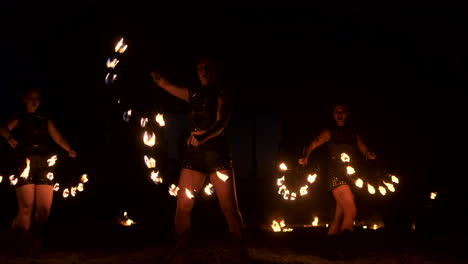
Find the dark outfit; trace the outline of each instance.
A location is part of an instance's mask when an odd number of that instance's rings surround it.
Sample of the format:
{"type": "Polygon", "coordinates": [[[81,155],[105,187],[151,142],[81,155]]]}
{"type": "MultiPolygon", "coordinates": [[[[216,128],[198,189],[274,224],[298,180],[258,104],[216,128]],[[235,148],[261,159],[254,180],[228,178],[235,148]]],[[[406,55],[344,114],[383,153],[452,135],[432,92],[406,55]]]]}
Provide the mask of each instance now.
{"type": "Polygon", "coordinates": [[[25,164],[23,166],[19,166],[20,170],[17,176],[18,180],[16,187],[19,187],[28,184],[32,184],[41,185],[39,184],[54,185],[53,181],[47,178],[47,174],[52,171],[53,167],[48,166],[47,160],[53,156],[52,145],[52,140],[50,137],[48,129],[48,122],[49,118],[47,114],[39,112],[34,113],[23,113],[18,115],[18,124],[11,132],[13,138],[17,140],[18,144],[15,149],[18,162],[25,164]],[[26,164],[24,163],[27,157],[30,161],[30,171],[27,178],[19,177],[26,164]]]}
{"type": "Polygon", "coordinates": [[[353,167],[357,172],[362,170],[359,169],[362,162],[362,155],[359,151],[357,145],[357,135],[350,127],[344,126],[336,126],[330,129],[331,137],[327,144],[327,178],[328,190],[331,191],[341,185],[347,185],[354,186],[349,175],[348,176],[346,167],[349,165],[353,167]],[[350,158],[351,162],[349,164],[342,161],[341,156],[342,153],[346,153],[350,158]]]}
{"type": "MultiPolygon", "coordinates": [[[[185,145],[184,157],[182,167],[205,173],[212,173],[220,170],[227,169],[232,167],[232,161],[227,139],[224,133],[208,140],[204,143],[196,147],[191,145],[185,145]]],[[[226,91],[199,87],[189,88],[189,125],[190,131],[199,131],[208,129],[217,121],[218,101],[218,97],[225,94],[226,91]]]]}

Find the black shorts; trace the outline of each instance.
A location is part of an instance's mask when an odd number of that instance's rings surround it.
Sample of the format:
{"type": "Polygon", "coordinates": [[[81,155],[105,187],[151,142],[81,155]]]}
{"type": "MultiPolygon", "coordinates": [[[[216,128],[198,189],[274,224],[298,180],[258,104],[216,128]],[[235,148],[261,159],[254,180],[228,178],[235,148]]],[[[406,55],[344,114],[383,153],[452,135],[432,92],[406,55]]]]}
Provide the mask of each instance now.
{"type": "Polygon", "coordinates": [[[232,159],[227,142],[227,139],[223,136],[219,136],[209,140],[203,144],[196,147],[189,145],[185,145],[184,155],[182,164],[182,168],[194,170],[203,173],[213,173],[221,170],[228,169],[232,168],[232,159]]]}
{"type": "Polygon", "coordinates": [[[16,183],[16,188],[29,184],[42,185],[54,185],[54,181],[53,170],[55,166],[49,166],[47,160],[51,158],[52,155],[48,156],[38,155],[31,155],[27,157],[30,161],[30,169],[28,177],[20,177],[20,176],[24,169],[19,170],[18,175],[15,175],[18,180],[17,185],[16,183]],[[52,172],[52,175],[48,174],[52,172]]]}

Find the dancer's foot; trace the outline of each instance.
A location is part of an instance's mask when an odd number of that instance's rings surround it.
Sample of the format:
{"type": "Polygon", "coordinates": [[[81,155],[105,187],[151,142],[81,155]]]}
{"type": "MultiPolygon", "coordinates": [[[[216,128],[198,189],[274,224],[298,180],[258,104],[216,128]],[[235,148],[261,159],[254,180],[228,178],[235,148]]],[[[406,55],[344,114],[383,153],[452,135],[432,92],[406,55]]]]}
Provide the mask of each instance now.
{"type": "Polygon", "coordinates": [[[322,248],[320,254],[321,258],[323,258],[329,260],[345,260],[346,258],[342,251],[341,250],[340,236],[339,236],[335,234],[331,234],[333,235],[328,235],[322,248]]]}

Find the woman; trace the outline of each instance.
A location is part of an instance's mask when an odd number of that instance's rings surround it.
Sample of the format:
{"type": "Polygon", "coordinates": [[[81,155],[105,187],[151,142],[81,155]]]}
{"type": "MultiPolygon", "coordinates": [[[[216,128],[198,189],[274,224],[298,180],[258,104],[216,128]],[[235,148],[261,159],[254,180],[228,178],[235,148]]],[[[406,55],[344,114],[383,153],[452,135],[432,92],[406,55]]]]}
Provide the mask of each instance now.
{"type": "Polygon", "coordinates": [[[231,98],[220,84],[220,64],[207,57],[200,57],[197,61],[197,70],[200,84],[190,87],[179,87],[169,82],[156,72],[150,73],[156,84],[171,94],[189,103],[189,124],[190,132],[184,152],[181,172],[178,186],[180,190],[177,198],[177,206],[175,220],[176,242],[179,255],[178,259],[183,259],[187,252],[190,236],[190,216],[195,201],[190,194],[201,192],[207,176],[214,187],[223,213],[225,217],[234,242],[240,258],[246,258],[247,252],[243,244],[242,234],[243,224],[237,202],[231,156],[228,147],[227,140],[224,134],[231,112],[231,98]]]}
{"type": "Polygon", "coordinates": [[[39,108],[41,99],[39,90],[35,89],[28,89],[23,94],[21,98],[24,107],[24,111],[16,115],[7,122],[5,126],[0,127],[0,135],[4,137],[10,146],[15,149],[15,153],[22,163],[27,159],[30,165],[29,173],[23,171],[25,166],[21,166],[17,176],[18,181],[15,186],[18,204],[18,212],[13,224],[14,229],[23,239],[19,238],[19,243],[27,243],[27,239],[31,234],[34,238],[32,245],[20,245],[22,248],[27,249],[32,246],[37,250],[44,231],[44,227],[47,222],[52,204],[53,194],[53,183],[50,176],[47,175],[50,171],[48,160],[53,156],[52,147],[50,143],[50,138],[61,147],[67,151],[70,157],[75,157],[77,154],[62,136],[51,119],[39,108]],[[34,208],[34,218],[31,216],[34,208]]]}
{"type": "Polygon", "coordinates": [[[336,202],[336,206],[334,218],[328,230],[326,247],[324,253],[325,258],[344,258],[351,257],[353,252],[351,248],[353,242],[349,240],[353,233],[354,223],[356,215],[356,207],[352,188],[353,184],[347,174],[346,168],[341,161],[341,154],[345,153],[353,159],[358,159],[359,151],[366,159],[376,159],[376,155],[370,151],[362,139],[346,122],[350,114],[348,106],[341,104],[336,104],[333,108],[333,115],[335,122],[335,126],[329,129],[322,130],[319,134],[306,148],[305,157],[299,159],[299,163],[307,165],[310,153],[323,144],[327,144],[327,153],[328,157],[327,162],[327,184],[336,202]]]}

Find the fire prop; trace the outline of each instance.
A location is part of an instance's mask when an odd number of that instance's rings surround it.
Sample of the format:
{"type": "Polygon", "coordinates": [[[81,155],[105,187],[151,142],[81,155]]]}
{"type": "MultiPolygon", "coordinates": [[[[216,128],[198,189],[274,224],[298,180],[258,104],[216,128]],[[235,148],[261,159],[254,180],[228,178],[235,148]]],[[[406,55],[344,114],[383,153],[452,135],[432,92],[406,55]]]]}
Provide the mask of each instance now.
{"type": "Polygon", "coordinates": [[[126,211],[125,211],[122,216],[118,219],[120,225],[125,226],[130,226],[136,224],[136,222],[134,220],[130,219],[126,211]]]}
{"type": "Polygon", "coordinates": [[[294,230],[292,228],[288,228],[287,229],[286,224],[284,219],[281,219],[279,222],[275,220],[272,221],[272,223],[271,227],[274,232],[290,232],[294,230]]]}
{"type": "Polygon", "coordinates": [[[298,191],[290,191],[285,183],[286,181],[286,174],[289,170],[286,164],[284,163],[280,163],[279,165],[279,169],[283,176],[277,179],[276,184],[278,187],[278,194],[282,196],[284,200],[289,200],[293,201],[297,198],[299,193],[299,197],[307,195],[309,193],[308,188],[309,190],[309,185],[314,183],[317,177],[317,174],[308,174],[306,178],[307,183],[306,183],[300,187],[298,191]]]}

